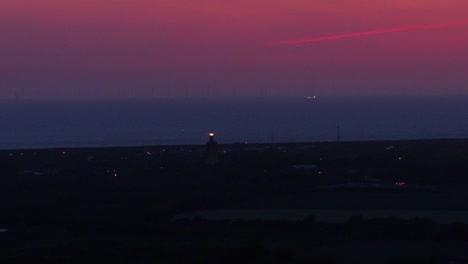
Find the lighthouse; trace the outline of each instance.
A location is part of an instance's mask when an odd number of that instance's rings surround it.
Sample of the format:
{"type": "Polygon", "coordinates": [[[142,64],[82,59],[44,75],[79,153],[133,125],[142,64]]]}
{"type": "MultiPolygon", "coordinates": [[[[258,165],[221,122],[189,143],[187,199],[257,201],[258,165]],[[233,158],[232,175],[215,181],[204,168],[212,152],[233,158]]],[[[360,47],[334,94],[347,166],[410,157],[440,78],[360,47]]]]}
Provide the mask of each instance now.
{"type": "Polygon", "coordinates": [[[208,165],[215,165],[217,162],[218,164],[218,155],[217,144],[215,140],[214,141],[214,136],[215,136],[214,132],[210,132],[208,136],[209,136],[208,142],[206,144],[206,154],[205,163],[208,165]]]}

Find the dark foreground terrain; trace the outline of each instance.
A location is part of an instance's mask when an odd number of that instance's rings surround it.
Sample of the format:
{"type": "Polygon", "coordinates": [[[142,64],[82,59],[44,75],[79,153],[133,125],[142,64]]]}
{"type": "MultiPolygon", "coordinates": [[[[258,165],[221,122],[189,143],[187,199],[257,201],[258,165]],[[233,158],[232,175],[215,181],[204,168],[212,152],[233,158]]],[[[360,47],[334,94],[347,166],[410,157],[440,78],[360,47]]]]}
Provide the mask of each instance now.
{"type": "Polygon", "coordinates": [[[0,151],[0,263],[285,263],[468,263],[468,191],[466,187],[468,167],[468,140],[421,140],[415,141],[308,143],[258,145],[252,144],[218,145],[219,163],[211,167],[204,164],[205,146],[168,146],[0,151]]]}

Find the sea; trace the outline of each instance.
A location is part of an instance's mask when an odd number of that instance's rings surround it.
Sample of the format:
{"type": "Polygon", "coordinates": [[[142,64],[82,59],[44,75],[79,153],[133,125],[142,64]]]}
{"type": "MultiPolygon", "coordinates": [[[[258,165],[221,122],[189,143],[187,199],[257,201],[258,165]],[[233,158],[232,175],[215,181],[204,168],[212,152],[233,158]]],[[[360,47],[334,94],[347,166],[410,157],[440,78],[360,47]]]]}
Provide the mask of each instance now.
{"type": "Polygon", "coordinates": [[[335,141],[355,141],[454,138],[468,138],[468,97],[464,96],[454,97],[319,97],[289,98],[221,98],[199,99],[145,99],[43,100],[0,100],[0,149],[130,146],[204,144],[210,131],[214,131],[217,143],[271,143],[335,141]]]}

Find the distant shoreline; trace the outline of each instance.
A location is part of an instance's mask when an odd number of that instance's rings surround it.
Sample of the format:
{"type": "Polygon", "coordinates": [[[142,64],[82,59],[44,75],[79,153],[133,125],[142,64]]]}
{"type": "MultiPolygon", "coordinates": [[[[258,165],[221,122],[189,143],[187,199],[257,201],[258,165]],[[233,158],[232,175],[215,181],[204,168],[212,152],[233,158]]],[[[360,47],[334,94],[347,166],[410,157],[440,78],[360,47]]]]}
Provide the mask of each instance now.
{"type": "Polygon", "coordinates": [[[0,122],[0,148],[8,150],[17,149],[91,148],[102,147],[157,146],[183,146],[204,144],[210,131],[215,131],[217,143],[226,144],[245,141],[262,144],[297,142],[296,144],[315,142],[332,142],[338,139],[345,141],[363,141],[412,140],[445,138],[450,139],[460,139],[468,137],[468,123],[465,118],[468,111],[468,97],[407,97],[403,98],[391,97],[352,97],[321,97],[317,99],[294,98],[202,99],[159,100],[155,101],[147,100],[82,101],[24,102],[0,104],[2,115],[0,122]]]}
{"type": "MultiPolygon", "coordinates": [[[[294,147],[316,145],[334,145],[339,144],[343,145],[350,144],[373,144],[386,143],[390,144],[395,143],[425,143],[432,142],[430,143],[464,142],[468,142],[468,138],[435,138],[433,139],[404,139],[396,140],[392,139],[386,140],[370,140],[348,141],[345,140],[341,141],[321,141],[299,142],[277,142],[267,143],[245,142],[240,142],[226,143],[218,142],[219,147],[222,148],[237,147],[241,146],[260,147],[283,146],[294,147]]],[[[198,144],[166,144],[144,145],[122,145],[100,146],[87,146],[77,147],[69,146],[26,148],[0,148],[0,152],[17,151],[49,150],[68,150],[75,149],[79,150],[94,149],[128,149],[151,148],[166,148],[170,149],[185,148],[197,148],[204,147],[206,142],[198,144]]]]}

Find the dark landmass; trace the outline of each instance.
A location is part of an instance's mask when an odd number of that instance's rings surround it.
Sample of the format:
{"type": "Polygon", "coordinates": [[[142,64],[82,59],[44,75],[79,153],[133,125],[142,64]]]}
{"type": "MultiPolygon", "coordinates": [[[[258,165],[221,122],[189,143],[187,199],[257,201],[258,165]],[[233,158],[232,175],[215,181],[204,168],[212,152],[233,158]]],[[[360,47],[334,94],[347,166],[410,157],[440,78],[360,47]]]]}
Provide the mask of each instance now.
{"type": "Polygon", "coordinates": [[[213,166],[204,164],[205,146],[167,146],[17,150],[0,150],[0,263],[78,263],[89,262],[146,263],[437,263],[468,263],[468,218],[462,217],[465,212],[468,217],[468,140],[434,140],[268,144],[234,144],[218,146],[219,162],[213,166]],[[292,214],[300,210],[311,210],[311,214],[289,219],[268,215],[276,210],[292,214]],[[262,212],[264,218],[245,215],[224,216],[221,212],[226,211],[262,212]],[[336,221],[323,220],[321,213],[326,211],[343,212],[336,221]],[[396,214],[367,217],[364,212],[378,212],[396,214]],[[455,211],[458,218],[448,216],[455,211]],[[435,217],[426,217],[431,211],[435,217]]]}

